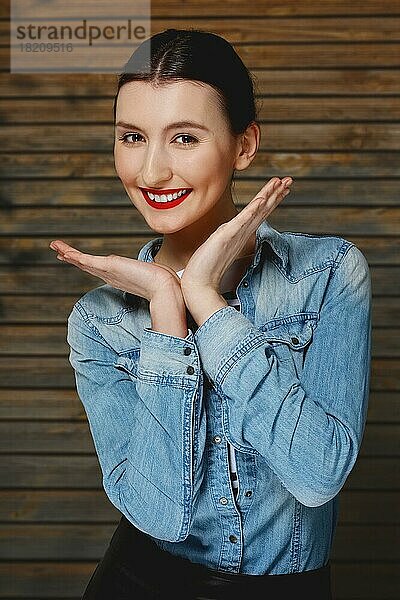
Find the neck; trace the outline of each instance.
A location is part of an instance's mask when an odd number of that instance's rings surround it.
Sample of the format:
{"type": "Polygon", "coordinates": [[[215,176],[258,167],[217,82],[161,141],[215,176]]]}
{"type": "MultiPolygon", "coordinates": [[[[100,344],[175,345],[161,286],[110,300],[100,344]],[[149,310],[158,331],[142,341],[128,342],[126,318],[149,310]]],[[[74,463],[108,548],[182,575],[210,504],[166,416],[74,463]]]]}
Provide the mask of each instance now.
{"type": "MultiPolygon", "coordinates": [[[[190,258],[197,248],[202,245],[221,224],[227,222],[235,217],[239,212],[232,199],[230,188],[228,187],[219,201],[209,212],[200,219],[189,226],[176,232],[169,234],[164,234],[162,245],[154,258],[154,262],[168,266],[177,272],[185,268],[190,258]]],[[[256,234],[254,232],[247,242],[245,246],[235,260],[236,261],[254,256],[256,241],[256,234]]]]}

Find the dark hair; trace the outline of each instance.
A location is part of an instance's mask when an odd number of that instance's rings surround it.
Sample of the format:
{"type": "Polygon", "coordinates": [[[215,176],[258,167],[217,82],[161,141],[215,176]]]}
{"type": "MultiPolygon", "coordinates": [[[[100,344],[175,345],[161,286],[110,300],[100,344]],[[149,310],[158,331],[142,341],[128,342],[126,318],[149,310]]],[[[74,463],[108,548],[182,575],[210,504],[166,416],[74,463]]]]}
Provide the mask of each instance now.
{"type": "Polygon", "coordinates": [[[183,80],[193,80],[205,83],[213,87],[217,92],[218,102],[228,121],[231,134],[236,135],[244,132],[249,124],[258,119],[254,89],[256,81],[230,43],[218,35],[198,29],[179,29],[169,28],[145,40],[133,53],[124,66],[123,72],[119,74],[113,110],[115,124],[117,99],[120,88],[126,83],[134,81],[147,81],[155,85],[183,80]]]}

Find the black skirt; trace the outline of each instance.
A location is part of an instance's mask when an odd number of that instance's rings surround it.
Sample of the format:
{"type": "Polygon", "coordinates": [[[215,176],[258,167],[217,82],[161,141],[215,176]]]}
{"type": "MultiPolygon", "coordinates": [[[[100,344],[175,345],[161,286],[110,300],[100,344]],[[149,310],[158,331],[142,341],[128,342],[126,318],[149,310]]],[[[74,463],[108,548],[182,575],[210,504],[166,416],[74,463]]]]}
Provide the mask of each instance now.
{"type": "Polygon", "coordinates": [[[332,600],[331,587],[330,561],[321,568],[298,573],[274,575],[256,575],[232,574],[210,569],[180,557],[175,556],[159,548],[147,535],[140,531],[122,516],[103,558],[97,566],[85,590],[82,600],[151,600],[168,598],[191,600],[241,600],[250,594],[252,599],[285,600],[304,597],[308,600],[332,600]]]}

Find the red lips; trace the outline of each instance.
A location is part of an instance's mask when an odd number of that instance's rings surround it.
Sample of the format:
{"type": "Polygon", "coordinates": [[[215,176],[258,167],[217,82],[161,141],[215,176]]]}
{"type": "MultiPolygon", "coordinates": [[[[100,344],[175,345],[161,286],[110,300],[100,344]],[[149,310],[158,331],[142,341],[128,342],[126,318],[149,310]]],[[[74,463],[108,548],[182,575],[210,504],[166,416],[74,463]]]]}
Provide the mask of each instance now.
{"type": "MultiPolygon", "coordinates": [[[[169,201],[165,202],[157,202],[150,199],[146,192],[145,193],[146,188],[141,188],[143,196],[149,206],[153,208],[163,210],[176,207],[184,201],[188,197],[192,190],[191,189],[181,196],[174,200],[169,201]]],[[[174,193],[180,190],[168,191],[163,189],[162,194],[156,194],[159,195],[170,193],[174,193]]],[[[151,190],[146,189],[152,193],[151,190]]]]}

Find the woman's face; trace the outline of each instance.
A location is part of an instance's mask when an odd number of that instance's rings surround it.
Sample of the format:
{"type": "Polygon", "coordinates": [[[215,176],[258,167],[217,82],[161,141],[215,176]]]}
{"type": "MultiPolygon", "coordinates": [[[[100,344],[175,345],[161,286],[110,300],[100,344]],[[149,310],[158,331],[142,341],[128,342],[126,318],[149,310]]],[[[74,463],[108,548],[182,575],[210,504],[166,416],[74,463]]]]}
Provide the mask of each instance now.
{"type": "Polygon", "coordinates": [[[207,85],[187,80],[155,87],[151,83],[138,81],[126,83],[121,87],[117,98],[115,132],[114,157],[116,172],[132,202],[143,216],[151,229],[161,233],[172,233],[180,230],[199,220],[220,202],[228,202],[231,194],[223,194],[229,188],[238,148],[238,139],[230,134],[227,121],[218,104],[215,90],[207,85]],[[175,196],[182,190],[187,190],[180,198],[175,196]],[[180,122],[190,122],[193,124],[176,124],[180,122]]]}

